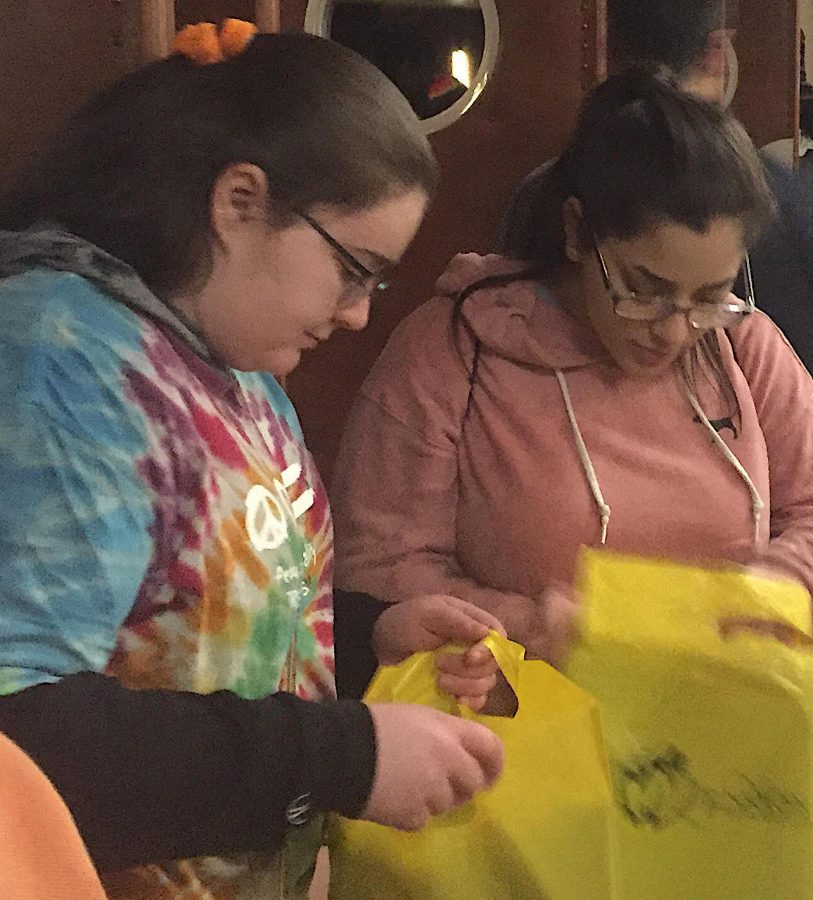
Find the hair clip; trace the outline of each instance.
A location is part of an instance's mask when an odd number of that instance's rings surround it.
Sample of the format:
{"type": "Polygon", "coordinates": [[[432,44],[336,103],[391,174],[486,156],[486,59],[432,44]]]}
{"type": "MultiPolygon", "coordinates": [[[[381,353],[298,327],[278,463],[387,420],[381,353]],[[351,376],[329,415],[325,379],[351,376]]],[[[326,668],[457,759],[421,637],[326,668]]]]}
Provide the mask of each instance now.
{"type": "Polygon", "coordinates": [[[200,23],[186,26],[176,35],[172,48],[173,53],[182,55],[194,62],[203,65],[213,64],[239,55],[250,42],[259,29],[253,23],[233,18],[226,18],[219,27],[212,23],[200,23]]]}

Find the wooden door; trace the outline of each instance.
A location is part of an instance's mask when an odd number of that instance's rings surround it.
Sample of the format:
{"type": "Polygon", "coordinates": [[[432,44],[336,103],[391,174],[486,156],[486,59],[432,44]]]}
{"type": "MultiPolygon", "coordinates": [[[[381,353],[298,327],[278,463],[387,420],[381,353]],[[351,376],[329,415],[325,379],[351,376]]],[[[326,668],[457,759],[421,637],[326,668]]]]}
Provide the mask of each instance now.
{"type": "Polygon", "coordinates": [[[798,138],[800,69],[799,46],[800,18],[798,0],[739,0],[734,43],[738,59],[739,81],[732,108],[748,130],[758,147],[785,138],[798,138]]]}
{"type": "Polygon", "coordinates": [[[137,59],[138,28],[130,6],[120,0],[25,0],[4,5],[3,26],[0,32],[0,178],[6,176],[24,162],[38,144],[57,128],[75,107],[97,90],[125,72],[137,59]]]}
{"type": "MultiPolygon", "coordinates": [[[[484,92],[468,112],[453,125],[431,135],[430,140],[440,162],[442,177],[440,190],[419,235],[402,262],[385,297],[377,303],[367,330],[359,334],[336,334],[329,343],[306,357],[286,383],[302,421],[308,442],[324,477],[329,477],[341,432],[353,397],[397,322],[431,296],[434,282],[454,253],[465,250],[490,251],[505,204],[516,182],[528,171],[558,153],[573,125],[583,93],[605,74],[606,21],[604,0],[553,2],[549,0],[497,0],[500,29],[499,60],[484,92]]],[[[297,0],[282,0],[283,28],[302,28],[305,4],[297,0]]]]}

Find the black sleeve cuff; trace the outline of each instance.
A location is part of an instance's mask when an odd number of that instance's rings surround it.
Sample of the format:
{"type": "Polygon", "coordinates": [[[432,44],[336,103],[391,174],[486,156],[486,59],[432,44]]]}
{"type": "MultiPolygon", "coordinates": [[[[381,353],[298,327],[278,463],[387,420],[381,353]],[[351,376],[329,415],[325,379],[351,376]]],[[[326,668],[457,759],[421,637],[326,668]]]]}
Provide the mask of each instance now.
{"type": "Polygon", "coordinates": [[[351,700],[317,704],[298,701],[288,695],[279,695],[297,703],[302,764],[299,783],[302,789],[297,789],[291,798],[291,802],[309,794],[312,808],[321,811],[335,811],[349,817],[358,817],[366,804],[372,788],[376,765],[376,742],[374,725],[370,711],[363,703],[351,700]]]}
{"type": "Polygon", "coordinates": [[[336,667],[336,684],[338,697],[361,699],[378,667],[372,643],[374,627],[381,614],[388,608],[388,604],[362,593],[334,590],[334,636],[336,667]]]}

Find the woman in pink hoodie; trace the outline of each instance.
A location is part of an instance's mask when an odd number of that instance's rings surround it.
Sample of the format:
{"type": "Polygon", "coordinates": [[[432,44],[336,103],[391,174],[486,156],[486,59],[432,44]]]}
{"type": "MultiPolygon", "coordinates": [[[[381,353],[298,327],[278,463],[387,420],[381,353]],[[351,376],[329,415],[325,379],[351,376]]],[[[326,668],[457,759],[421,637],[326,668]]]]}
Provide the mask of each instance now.
{"type": "Polygon", "coordinates": [[[632,73],[605,81],[585,102],[575,134],[535,196],[509,225],[505,256],[459,255],[438,283],[437,296],[400,324],[362,390],[348,424],[334,483],[339,584],[394,602],[422,593],[457,594],[496,614],[533,656],[554,657],[571,608],[568,602],[579,548],[584,545],[673,558],[730,560],[793,578],[813,590],[813,382],[778,329],[755,308],[746,250],[772,216],[773,202],[754,148],[741,126],[721,108],[683,93],[663,80],[632,73]],[[746,285],[744,300],[730,293],[743,265],[746,285]]]}

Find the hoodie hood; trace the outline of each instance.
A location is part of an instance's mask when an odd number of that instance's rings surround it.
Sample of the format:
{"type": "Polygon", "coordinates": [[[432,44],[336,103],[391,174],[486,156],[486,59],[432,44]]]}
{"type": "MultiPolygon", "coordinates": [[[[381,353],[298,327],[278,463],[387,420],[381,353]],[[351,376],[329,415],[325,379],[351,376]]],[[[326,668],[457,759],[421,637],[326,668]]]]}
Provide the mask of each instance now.
{"type": "Polygon", "coordinates": [[[18,232],[0,231],[0,278],[14,277],[37,267],[76,274],[90,282],[104,293],[138,313],[165,325],[176,334],[201,358],[207,362],[222,367],[204,341],[181,315],[158,298],[146,285],[132,268],[93,244],[57,227],[44,225],[18,232]]]}
{"type": "MultiPolygon", "coordinates": [[[[554,371],[566,371],[610,360],[607,352],[596,336],[559,307],[547,288],[537,279],[531,277],[504,285],[488,286],[469,295],[462,308],[463,317],[480,344],[489,351],[514,362],[554,371]]],[[[437,292],[442,296],[455,297],[482,279],[514,274],[527,269],[528,265],[497,255],[482,256],[470,253],[455,256],[437,283],[437,292]]]]}
{"type": "MultiPolygon", "coordinates": [[[[566,377],[567,372],[610,360],[609,354],[596,337],[557,305],[556,300],[543,283],[531,276],[525,279],[476,290],[465,300],[462,313],[471,330],[483,347],[505,359],[552,372],[558,384],[579,459],[600,519],[600,544],[606,544],[611,513],[581,429],[566,377]]],[[[455,297],[482,279],[522,272],[528,266],[496,255],[482,257],[475,254],[464,254],[455,258],[436,284],[440,295],[455,297]]],[[[744,482],[751,496],[755,544],[759,541],[761,513],[765,505],[755,484],[746,470],[712,425],[690,385],[683,386],[690,406],[718,449],[744,482]]]]}

